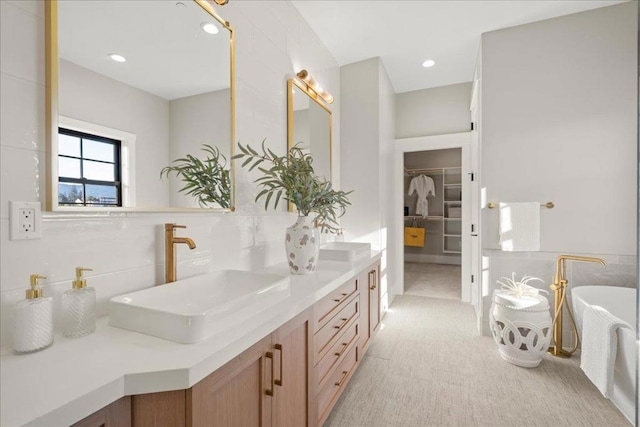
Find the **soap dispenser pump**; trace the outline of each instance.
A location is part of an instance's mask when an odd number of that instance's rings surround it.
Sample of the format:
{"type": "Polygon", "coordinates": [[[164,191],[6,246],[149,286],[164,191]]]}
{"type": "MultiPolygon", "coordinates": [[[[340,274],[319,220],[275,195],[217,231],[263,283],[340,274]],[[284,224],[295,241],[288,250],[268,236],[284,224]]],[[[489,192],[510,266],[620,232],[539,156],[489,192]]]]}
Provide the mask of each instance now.
{"type": "Polygon", "coordinates": [[[67,337],[81,337],[93,333],[96,327],[96,318],[95,313],[96,295],[94,287],[86,287],[86,280],[83,276],[83,271],[92,271],[92,269],[81,267],[76,267],[76,277],[72,284],[72,288],[64,292],[62,296],[63,322],[63,335],[67,337]]]}
{"type": "Polygon", "coordinates": [[[39,287],[39,280],[47,277],[36,274],[30,275],[30,287],[26,292],[26,299],[18,302],[15,311],[15,318],[13,336],[13,348],[15,352],[19,354],[35,352],[46,348],[53,343],[53,297],[43,297],[42,288],[39,287]]]}

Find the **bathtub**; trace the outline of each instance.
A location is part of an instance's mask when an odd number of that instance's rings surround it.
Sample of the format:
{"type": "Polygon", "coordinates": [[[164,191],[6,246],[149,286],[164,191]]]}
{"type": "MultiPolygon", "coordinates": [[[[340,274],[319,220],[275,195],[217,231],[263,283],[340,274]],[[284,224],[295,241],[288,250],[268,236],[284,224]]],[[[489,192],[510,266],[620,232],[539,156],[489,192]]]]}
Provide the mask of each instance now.
{"type": "Polygon", "coordinates": [[[572,303],[576,322],[581,336],[582,334],[582,323],[584,311],[587,305],[596,305],[605,309],[615,316],[631,325],[634,330],[624,329],[618,329],[618,345],[615,363],[613,392],[610,398],[622,413],[633,423],[635,419],[636,393],[635,389],[636,377],[636,310],[636,289],[630,288],[607,286],[581,286],[572,288],[572,303]]]}

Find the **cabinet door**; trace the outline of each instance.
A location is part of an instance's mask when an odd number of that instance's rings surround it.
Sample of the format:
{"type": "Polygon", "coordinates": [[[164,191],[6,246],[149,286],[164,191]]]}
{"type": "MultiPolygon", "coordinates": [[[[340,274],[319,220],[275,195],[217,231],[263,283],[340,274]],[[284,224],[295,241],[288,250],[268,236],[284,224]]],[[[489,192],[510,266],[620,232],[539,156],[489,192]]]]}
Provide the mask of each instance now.
{"type": "Polygon", "coordinates": [[[73,427],[127,427],[131,426],[131,396],[126,396],[116,401],[73,425],[73,427]]]}
{"type": "Polygon", "coordinates": [[[272,418],[273,382],[274,355],[271,349],[271,337],[268,336],[216,371],[195,385],[187,391],[187,426],[270,426],[272,418]]]}
{"type": "Polygon", "coordinates": [[[380,264],[375,264],[369,269],[368,274],[369,300],[369,336],[371,337],[378,328],[380,323],[380,295],[379,276],[380,264]]]}
{"type": "Polygon", "coordinates": [[[309,352],[310,340],[310,312],[306,311],[290,321],[272,334],[272,344],[275,363],[274,374],[273,425],[280,427],[299,427],[308,425],[309,415],[308,411],[310,392],[309,388],[310,381],[309,352]]]}

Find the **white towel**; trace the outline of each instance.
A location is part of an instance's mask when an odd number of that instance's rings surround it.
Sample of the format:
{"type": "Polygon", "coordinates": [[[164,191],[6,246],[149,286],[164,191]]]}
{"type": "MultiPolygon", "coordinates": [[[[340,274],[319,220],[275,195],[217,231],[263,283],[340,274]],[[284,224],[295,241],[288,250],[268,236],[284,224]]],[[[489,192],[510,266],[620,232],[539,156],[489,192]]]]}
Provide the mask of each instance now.
{"type": "Polygon", "coordinates": [[[622,328],[632,328],[627,323],[616,317],[600,306],[587,306],[583,315],[581,369],[607,399],[613,391],[613,382],[614,366],[617,349],[617,329],[622,328]]]}
{"type": "Polygon", "coordinates": [[[517,203],[499,203],[500,219],[500,246],[503,251],[540,251],[540,202],[519,202],[517,203]]]}

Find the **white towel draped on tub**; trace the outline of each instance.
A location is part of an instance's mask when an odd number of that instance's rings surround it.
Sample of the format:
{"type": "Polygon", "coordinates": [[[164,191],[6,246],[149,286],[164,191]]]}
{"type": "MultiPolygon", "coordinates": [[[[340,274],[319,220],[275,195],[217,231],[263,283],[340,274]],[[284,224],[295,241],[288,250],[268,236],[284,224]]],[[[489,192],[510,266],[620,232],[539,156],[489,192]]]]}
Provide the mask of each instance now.
{"type": "Polygon", "coordinates": [[[540,202],[518,202],[516,203],[499,203],[500,225],[500,246],[503,251],[540,251],[540,202]]]}
{"type": "Polygon", "coordinates": [[[613,391],[613,378],[617,347],[617,329],[622,328],[632,328],[627,323],[616,317],[600,306],[587,306],[583,315],[581,369],[607,399],[613,391]]]}

